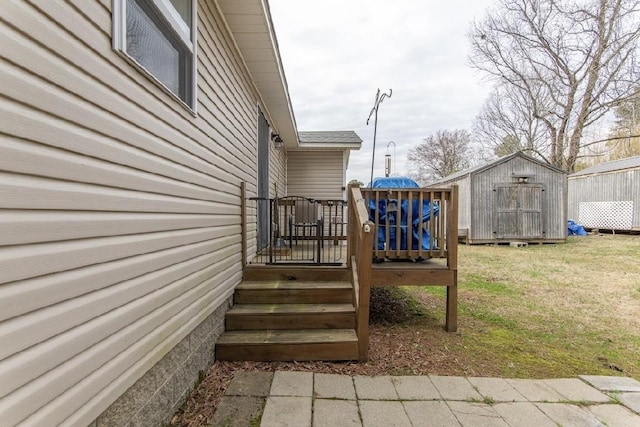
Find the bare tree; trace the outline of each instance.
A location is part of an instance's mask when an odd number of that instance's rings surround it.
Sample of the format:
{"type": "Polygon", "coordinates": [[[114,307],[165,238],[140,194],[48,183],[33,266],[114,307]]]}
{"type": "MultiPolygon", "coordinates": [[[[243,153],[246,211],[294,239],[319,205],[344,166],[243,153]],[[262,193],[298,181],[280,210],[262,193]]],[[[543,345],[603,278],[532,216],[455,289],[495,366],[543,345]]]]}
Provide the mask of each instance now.
{"type": "Polygon", "coordinates": [[[615,109],[616,122],[613,128],[609,139],[606,144],[610,150],[609,157],[611,160],[640,155],[640,88],[636,88],[633,97],[621,103],[615,109]]]}
{"type": "Polygon", "coordinates": [[[631,95],[640,78],[636,56],[637,47],[640,36],[640,0],[498,0],[499,7],[488,14],[484,20],[474,23],[469,35],[472,47],[470,61],[472,66],[486,73],[499,85],[504,85],[517,92],[526,100],[534,118],[546,128],[548,146],[545,157],[550,164],[572,171],[583,143],[581,139],[584,128],[601,118],[616,105],[631,95]]]}
{"type": "Polygon", "coordinates": [[[541,121],[534,117],[532,106],[528,97],[524,96],[522,92],[508,85],[502,85],[495,88],[486,100],[474,122],[474,137],[482,146],[486,150],[492,152],[499,157],[518,151],[523,151],[531,155],[537,155],[541,158],[545,158],[547,146],[546,129],[541,121]]]}
{"type": "Polygon", "coordinates": [[[505,135],[499,143],[493,146],[493,154],[497,157],[501,157],[506,156],[519,151],[524,151],[522,144],[517,136],[511,135],[505,135]]]}
{"type": "Polygon", "coordinates": [[[421,143],[409,150],[407,158],[409,165],[410,176],[423,185],[466,168],[470,165],[471,150],[470,141],[470,134],[465,130],[441,130],[428,137],[421,143]]]}

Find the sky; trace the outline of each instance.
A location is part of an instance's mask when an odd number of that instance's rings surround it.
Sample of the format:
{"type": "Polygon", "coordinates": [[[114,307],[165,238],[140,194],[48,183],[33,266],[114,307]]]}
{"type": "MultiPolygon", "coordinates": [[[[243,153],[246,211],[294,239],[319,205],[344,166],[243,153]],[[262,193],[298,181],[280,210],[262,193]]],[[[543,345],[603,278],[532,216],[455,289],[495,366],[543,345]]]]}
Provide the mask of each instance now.
{"type": "Polygon", "coordinates": [[[366,123],[374,103],[377,90],[387,93],[392,89],[392,96],[381,103],[378,114],[374,176],[384,176],[384,156],[388,151],[392,157],[392,174],[407,174],[407,151],[438,130],[471,129],[473,122],[489,92],[490,86],[479,73],[468,66],[469,45],[466,35],[472,21],[481,19],[495,0],[269,0],[270,7],[298,130],[303,131],[354,130],[363,140],[362,149],[351,153],[346,180],[357,179],[366,184],[370,179],[373,148],[374,118],[366,123]]]}

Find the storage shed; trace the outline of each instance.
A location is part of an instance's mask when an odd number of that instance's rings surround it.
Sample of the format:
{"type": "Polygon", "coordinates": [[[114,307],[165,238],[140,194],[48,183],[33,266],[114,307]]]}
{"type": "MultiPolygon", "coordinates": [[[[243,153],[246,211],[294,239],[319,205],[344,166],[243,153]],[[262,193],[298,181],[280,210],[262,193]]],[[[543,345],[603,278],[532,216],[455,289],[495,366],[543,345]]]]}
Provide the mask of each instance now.
{"type": "Polygon", "coordinates": [[[459,187],[459,240],[471,244],[510,242],[514,241],[556,243],[564,242],[566,238],[566,212],[567,178],[566,172],[520,152],[497,159],[491,163],[473,167],[448,176],[431,185],[433,187],[449,186],[457,183],[459,187]]]}
{"type": "Polygon", "coordinates": [[[569,217],[575,220],[586,228],[631,231],[640,231],[640,156],[628,158],[612,161],[593,166],[572,174],[568,178],[568,209],[569,217]]]}

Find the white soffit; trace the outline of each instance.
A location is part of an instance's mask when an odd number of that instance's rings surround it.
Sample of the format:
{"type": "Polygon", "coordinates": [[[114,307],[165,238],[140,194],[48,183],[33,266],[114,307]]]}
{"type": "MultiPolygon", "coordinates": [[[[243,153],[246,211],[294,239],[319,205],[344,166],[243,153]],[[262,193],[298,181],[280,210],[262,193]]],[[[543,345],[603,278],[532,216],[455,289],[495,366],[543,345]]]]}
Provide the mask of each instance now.
{"type": "Polygon", "coordinates": [[[266,112],[271,119],[271,124],[284,140],[285,146],[292,148],[298,145],[296,125],[275,34],[267,0],[218,0],[218,3],[257,88],[260,93],[265,104],[266,112]]]}

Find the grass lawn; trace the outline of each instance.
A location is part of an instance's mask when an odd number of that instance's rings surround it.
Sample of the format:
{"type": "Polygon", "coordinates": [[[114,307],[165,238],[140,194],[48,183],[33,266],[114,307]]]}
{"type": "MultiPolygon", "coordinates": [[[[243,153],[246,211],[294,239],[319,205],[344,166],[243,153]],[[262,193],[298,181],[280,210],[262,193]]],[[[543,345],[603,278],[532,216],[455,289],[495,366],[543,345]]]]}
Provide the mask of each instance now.
{"type": "Polygon", "coordinates": [[[546,377],[569,377],[581,374],[626,375],[640,379],[640,236],[616,235],[591,235],[587,237],[570,237],[567,244],[549,245],[535,245],[523,248],[504,246],[459,246],[459,334],[448,334],[438,331],[444,321],[444,289],[437,287],[405,288],[389,291],[396,300],[404,300],[411,313],[399,322],[385,322],[384,316],[373,329],[390,329],[382,334],[407,334],[406,327],[422,334],[432,334],[431,341],[413,340],[416,344],[429,345],[457,363],[451,365],[444,363],[430,371],[448,374],[533,378],[546,377]]]}

